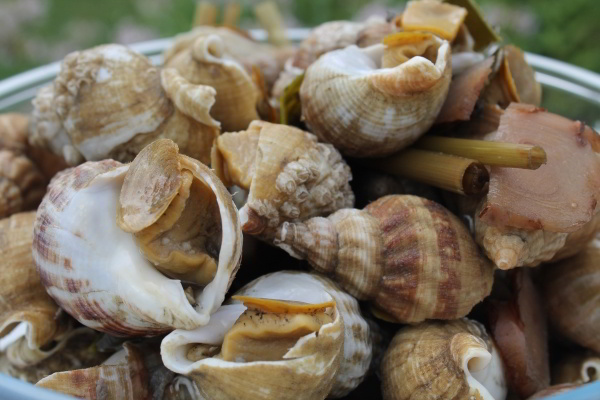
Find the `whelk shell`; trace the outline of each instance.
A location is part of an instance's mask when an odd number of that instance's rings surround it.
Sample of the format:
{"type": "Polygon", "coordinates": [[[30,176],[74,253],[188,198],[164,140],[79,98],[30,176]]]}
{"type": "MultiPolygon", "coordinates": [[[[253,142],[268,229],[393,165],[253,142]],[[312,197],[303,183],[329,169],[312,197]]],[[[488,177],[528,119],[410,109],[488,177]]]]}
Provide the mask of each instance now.
{"type": "Polygon", "coordinates": [[[447,322],[427,322],[414,326],[401,328],[394,338],[385,355],[381,367],[383,396],[387,400],[433,398],[441,400],[454,399],[503,400],[506,396],[507,392],[501,359],[495,346],[482,325],[472,320],[461,319],[447,322]]]}
{"type": "Polygon", "coordinates": [[[322,399],[328,396],[337,397],[344,396],[361,382],[371,362],[372,344],[368,323],[361,316],[356,300],[342,291],[330,280],[313,274],[282,271],[260,277],[237,292],[245,302],[223,305],[213,316],[208,325],[191,331],[177,330],[166,336],[161,345],[161,353],[166,367],[178,373],[189,375],[196,383],[202,395],[215,399],[322,399]],[[260,353],[253,357],[253,350],[265,347],[281,350],[271,356],[260,353]],[[247,338],[237,349],[229,349],[241,338],[238,331],[247,338]],[[261,345],[261,337],[268,342],[261,345]]]}
{"type": "Polygon", "coordinates": [[[164,66],[177,69],[185,79],[194,84],[212,86],[216,91],[216,100],[211,110],[212,117],[219,121],[224,131],[233,131],[246,129],[250,122],[259,118],[256,108],[260,93],[247,72],[241,64],[224,54],[224,46],[223,39],[216,34],[198,37],[192,45],[174,55],[168,61],[164,66]]]}
{"type": "Polygon", "coordinates": [[[215,100],[215,90],[207,86],[191,84],[167,69],[159,72],[146,57],[120,45],[111,44],[96,47],[67,55],[61,65],[61,69],[53,84],[40,89],[33,102],[34,108],[31,125],[30,140],[35,146],[48,148],[56,154],[63,156],[69,165],[76,165],[84,161],[112,158],[122,162],[131,161],[144,146],[158,138],[171,138],[181,147],[182,152],[207,163],[212,142],[219,132],[219,124],[209,116],[209,111],[215,100]]]}
{"type": "Polygon", "coordinates": [[[64,172],[54,179],[38,211],[34,229],[33,256],[44,285],[49,293],[60,306],[86,326],[117,336],[148,336],[167,332],[176,328],[192,329],[207,323],[210,316],[221,304],[240,263],[242,237],[236,210],[229,193],[212,171],[200,162],[179,154],[175,143],[162,138],[147,146],[130,165],[122,165],[115,161],[89,162],[64,172]],[[179,279],[191,285],[190,303],[179,279]]]}
{"type": "Polygon", "coordinates": [[[277,228],[287,221],[301,221],[314,216],[325,215],[344,207],[351,207],[355,200],[350,187],[351,171],[338,152],[332,145],[319,143],[314,135],[293,127],[260,121],[253,121],[246,131],[223,134],[216,140],[212,155],[212,166],[217,174],[227,186],[236,185],[249,191],[247,202],[239,212],[243,231],[270,241],[277,228]]]}
{"type": "Polygon", "coordinates": [[[589,243],[586,249],[574,257],[566,259],[551,265],[545,265],[542,269],[542,288],[550,322],[565,336],[579,344],[600,354],[600,315],[599,298],[600,286],[600,237],[597,236],[595,240],[589,243]]]}
{"type": "Polygon", "coordinates": [[[554,384],[562,384],[566,383],[581,384],[592,382],[600,380],[600,355],[589,352],[582,352],[569,355],[555,364],[552,370],[552,380],[554,384]]]}
{"type": "Polygon", "coordinates": [[[442,206],[430,200],[410,195],[394,195],[381,198],[361,210],[343,208],[326,218],[318,217],[297,223],[285,223],[279,228],[274,242],[294,257],[305,259],[317,270],[333,277],[347,291],[358,299],[372,301],[376,307],[390,315],[392,319],[402,322],[415,323],[428,319],[455,319],[466,315],[473,307],[491,292],[494,268],[480,253],[466,228],[459,219],[442,206]]]}
{"type": "Polygon", "coordinates": [[[451,79],[450,45],[433,35],[401,32],[386,38],[390,44],[380,44],[361,49],[351,46],[324,54],[307,69],[300,91],[303,117],[307,125],[321,140],[334,144],[344,155],[360,157],[381,156],[393,153],[411,144],[431,127],[445,100],[451,79]],[[402,58],[396,58],[399,52],[410,60],[397,64],[402,58]]]}
{"type": "Polygon", "coordinates": [[[46,292],[36,271],[31,252],[33,237],[33,227],[36,216],[35,212],[18,213],[8,218],[0,220],[0,298],[0,338],[4,337],[19,324],[24,331],[21,336],[8,343],[2,343],[8,346],[6,353],[9,362],[16,367],[23,368],[37,363],[50,356],[64,346],[72,321],[64,314],[46,292]],[[57,343],[48,348],[53,342],[57,343]]]}

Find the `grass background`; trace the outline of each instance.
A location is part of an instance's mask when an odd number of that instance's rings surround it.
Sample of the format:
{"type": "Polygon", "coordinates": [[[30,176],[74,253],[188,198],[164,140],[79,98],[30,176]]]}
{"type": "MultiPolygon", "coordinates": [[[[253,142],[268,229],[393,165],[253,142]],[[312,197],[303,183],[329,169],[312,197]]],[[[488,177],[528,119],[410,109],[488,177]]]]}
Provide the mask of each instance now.
{"type": "MultiPolygon", "coordinates": [[[[171,36],[190,29],[197,0],[0,0],[0,79],[43,64],[61,59],[71,51],[109,42],[129,43],[171,36]]],[[[491,24],[499,28],[504,38],[526,50],[568,62],[600,73],[600,0],[478,0],[491,24]]],[[[406,1],[395,0],[277,0],[288,26],[312,26],[334,19],[363,19],[372,13],[391,14],[401,11],[406,1]]],[[[597,121],[597,108],[587,107],[580,102],[565,98],[561,93],[547,92],[544,99],[545,106],[575,118],[597,121]]],[[[251,8],[261,0],[240,0],[243,10],[239,25],[244,28],[258,27],[251,8]]],[[[223,7],[229,0],[212,0],[216,4],[223,7]]]]}

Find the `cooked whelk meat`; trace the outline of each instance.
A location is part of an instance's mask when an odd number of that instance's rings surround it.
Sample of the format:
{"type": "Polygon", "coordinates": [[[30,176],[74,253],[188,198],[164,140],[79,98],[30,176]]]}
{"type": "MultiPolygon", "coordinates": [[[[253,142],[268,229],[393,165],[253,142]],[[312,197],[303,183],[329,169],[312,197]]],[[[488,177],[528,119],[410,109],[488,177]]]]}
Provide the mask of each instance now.
{"type": "Polygon", "coordinates": [[[244,302],[224,305],[213,315],[208,325],[191,331],[177,330],[166,336],[161,345],[161,353],[166,367],[178,373],[189,375],[196,383],[202,395],[209,399],[323,399],[328,396],[339,397],[346,395],[362,381],[371,361],[372,343],[367,322],[361,316],[357,301],[341,290],[330,279],[307,273],[281,271],[258,278],[241,289],[233,298],[244,302]]]}
{"type": "Polygon", "coordinates": [[[451,79],[450,48],[449,43],[430,34],[401,32],[387,37],[384,43],[361,49],[355,46],[351,46],[324,54],[307,69],[300,91],[303,118],[310,130],[322,140],[333,144],[344,156],[369,157],[388,155],[410,145],[431,127],[445,100],[451,79]]]}
{"type": "Polygon", "coordinates": [[[541,145],[547,153],[548,163],[535,170],[528,170],[492,167],[488,194],[477,212],[475,220],[476,239],[499,268],[508,269],[520,266],[535,266],[552,259],[567,242],[569,234],[577,234],[578,230],[589,233],[588,240],[594,237],[595,217],[599,209],[598,202],[600,194],[600,137],[590,128],[578,121],[574,122],[531,105],[512,103],[501,117],[497,133],[491,137],[497,141],[541,145]]]}
{"type": "Polygon", "coordinates": [[[351,209],[342,209],[325,218],[317,217],[298,223],[286,222],[278,229],[274,243],[296,258],[306,259],[316,270],[331,276],[347,291],[358,299],[370,301],[393,320],[406,323],[414,323],[429,319],[455,319],[467,315],[475,304],[483,300],[491,292],[494,267],[480,252],[466,228],[459,219],[442,206],[432,201],[409,195],[384,196],[361,210],[351,209]]]}
{"type": "Polygon", "coordinates": [[[271,242],[278,228],[286,221],[293,222],[302,221],[314,216],[327,215],[341,208],[350,207],[354,204],[354,196],[350,187],[351,171],[336,149],[330,144],[319,143],[314,135],[293,127],[254,120],[246,131],[227,133],[220,136],[215,143],[212,155],[212,165],[216,173],[227,186],[235,185],[249,191],[246,203],[240,210],[240,218],[243,231],[271,242]]]}
{"type": "Polygon", "coordinates": [[[39,208],[34,229],[33,256],[47,291],[61,307],[86,326],[118,336],[152,336],[178,328],[192,329],[208,322],[210,314],[220,306],[239,266],[242,237],[237,213],[230,194],[211,170],[198,161],[179,154],[175,142],[164,139],[153,142],[143,150],[130,165],[123,165],[115,161],[89,162],[60,174],[49,186],[49,192],[39,208]],[[180,279],[191,282],[193,305],[189,301],[180,279]]]}
{"type": "Polygon", "coordinates": [[[459,320],[444,322],[434,321],[422,323],[418,325],[401,328],[395,336],[385,355],[381,367],[383,399],[390,400],[433,398],[442,400],[461,399],[504,400],[507,393],[502,361],[493,340],[488,336],[483,325],[471,320],[464,318],[459,320]]]}
{"type": "Polygon", "coordinates": [[[133,51],[122,45],[110,44],[72,53],[63,60],[59,74],[52,84],[41,89],[33,101],[34,108],[30,130],[30,142],[36,146],[49,149],[56,154],[63,156],[69,165],[76,165],[85,161],[100,160],[110,158],[124,162],[131,161],[142,148],[159,137],[173,139],[181,148],[183,153],[208,163],[212,141],[219,135],[219,124],[209,116],[209,111],[215,100],[215,90],[207,86],[191,84],[169,68],[161,71],[154,67],[146,57],[133,51]]]}

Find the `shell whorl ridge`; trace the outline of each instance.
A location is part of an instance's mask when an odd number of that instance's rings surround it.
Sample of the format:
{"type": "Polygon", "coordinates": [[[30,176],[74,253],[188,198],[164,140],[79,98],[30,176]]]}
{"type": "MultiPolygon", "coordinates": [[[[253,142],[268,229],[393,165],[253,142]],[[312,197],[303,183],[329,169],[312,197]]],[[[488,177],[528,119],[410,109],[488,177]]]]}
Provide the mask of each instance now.
{"type": "MultiPolygon", "coordinates": [[[[206,161],[210,151],[210,144],[219,131],[213,124],[206,125],[195,119],[195,115],[188,116],[171,102],[161,83],[161,75],[146,57],[122,45],[111,44],[99,46],[86,50],[69,54],[62,62],[60,71],[53,84],[40,90],[33,102],[34,108],[31,125],[30,141],[37,146],[48,148],[56,154],[62,155],[70,166],[83,162],[111,158],[121,161],[131,161],[145,145],[160,137],[175,139],[185,153],[206,161]],[[210,136],[209,146],[201,150],[188,145],[198,142],[196,136],[210,136]]],[[[195,102],[196,114],[207,113],[214,102],[214,92],[201,98],[205,103],[195,102]]]]}
{"type": "Polygon", "coordinates": [[[391,68],[382,68],[381,64],[388,47],[382,44],[372,46],[362,49],[352,46],[324,54],[307,69],[300,91],[303,118],[310,129],[322,140],[333,144],[345,155],[359,157],[381,156],[393,153],[411,144],[431,127],[445,100],[451,79],[450,47],[446,41],[435,38],[436,54],[432,61],[420,55],[391,68]]]}
{"type": "MultiPolygon", "coordinates": [[[[33,256],[43,284],[52,298],[66,311],[86,326],[115,335],[150,336],[166,332],[176,328],[192,329],[207,323],[211,314],[219,307],[238,267],[241,255],[241,231],[235,208],[226,189],[208,168],[199,162],[177,154],[177,145],[167,140],[160,140],[145,148],[131,165],[124,165],[112,160],[86,163],[59,174],[50,184],[48,193],[39,208],[34,228],[33,256]],[[134,182],[145,182],[138,176],[147,174],[146,185],[129,190],[140,197],[136,204],[132,199],[128,204],[141,205],[156,198],[144,198],[150,194],[160,197],[167,183],[161,177],[163,163],[152,164],[153,169],[145,170],[146,160],[156,152],[174,145],[175,151],[170,153],[176,166],[183,165],[186,170],[177,172],[199,181],[199,185],[216,197],[217,216],[206,214],[203,219],[216,218],[220,225],[221,242],[214,273],[206,286],[194,289],[194,305],[190,304],[180,281],[169,279],[143,256],[135,235],[117,225],[117,207],[120,203],[119,193],[131,174],[135,174],[134,182]],[[129,167],[141,164],[141,168],[134,169],[129,167]]],[[[163,246],[168,252],[174,244],[184,254],[206,251],[207,241],[171,232],[164,219],[158,218],[158,250],[163,246]]],[[[179,207],[181,215],[186,216],[186,208],[179,207]]],[[[137,209],[124,211],[128,216],[137,209]]],[[[200,217],[196,222],[205,224],[200,217]]],[[[154,217],[162,216],[160,211],[154,217]]]]}
{"type": "MultiPolygon", "coordinates": [[[[299,338],[279,361],[225,361],[220,355],[204,357],[195,361],[190,360],[187,354],[193,344],[202,344],[220,347],[226,334],[247,307],[237,303],[225,305],[216,312],[208,325],[192,331],[177,330],[168,335],[160,345],[164,364],[173,371],[192,376],[202,394],[217,399],[249,398],[256,399],[269,399],[273,398],[288,399],[322,399],[328,396],[339,397],[345,395],[362,381],[371,361],[372,344],[369,326],[360,313],[357,301],[337,288],[335,284],[327,278],[307,273],[282,271],[263,276],[249,283],[236,294],[260,298],[317,303],[333,299],[335,303],[333,320],[329,323],[322,325],[318,331],[299,338]]],[[[254,322],[259,323],[264,319],[260,318],[254,322]]]]}
{"type": "Polygon", "coordinates": [[[350,187],[351,171],[337,150],[329,144],[319,143],[314,135],[296,128],[259,121],[253,121],[247,131],[223,134],[218,139],[213,155],[212,165],[223,180],[249,190],[248,201],[240,211],[243,232],[271,240],[277,228],[286,221],[301,221],[314,216],[325,215],[342,208],[351,207],[354,202],[354,196],[350,187]]]}
{"type": "Polygon", "coordinates": [[[474,306],[490,293],[493,280],[493,266],[480,254],[467,229],[460,220],[439,204],[429,200],[409,195],[385,196],[370,204],[363,210],[341,210],[326,218],[314,218],[302,223],[285,223],[278,231],[275,242],[293,256],[306,259],[318,270],[336,278],[345,290],[360,299],[369,300],[397,320],[403,322],[415,323],[428,319],[454,319],[465,316],[474,306]]]}
{"type": "Polygon", "coordinates": [[[177,69],[185,79],[194,84],[205,85],[216,88],[216,101],[210,111],[212,116],[220,122],[224,131],[234,131],[246,129],[251,121],[259,119],[256,107],[259,96],[259,91],[246,71],[240,63],[224,54],[224,46],[223,39],[214,33],[209,35],[198,37],[191,46],[170,58],[165,66],[177,69]]]}
{"type": "Polygon", "coordinates": [[[466,318],[447,322],[427,322],[414,326],[402,328],[393,339],[383,359],[381,367],[383,397],[387,400],[395,400],[419,398],[454,399],[504,400],[507,392],[502,362],[497,350],[481,324],[466,318]]]}

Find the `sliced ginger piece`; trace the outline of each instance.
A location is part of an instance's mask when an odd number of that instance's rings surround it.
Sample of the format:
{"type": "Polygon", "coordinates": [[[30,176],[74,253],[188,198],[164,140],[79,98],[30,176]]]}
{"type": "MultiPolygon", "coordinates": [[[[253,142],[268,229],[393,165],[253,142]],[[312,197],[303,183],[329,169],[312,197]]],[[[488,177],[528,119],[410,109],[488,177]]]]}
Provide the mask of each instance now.
{"type": "Polygon", "coordinates": [[[433,1],[410,1],[407,5],[405,11],[403,12],[401,21],[402,27],[405,31],[426,31],[431,32],[449,41],[453,41],[457,35],[460,27],[464,21],[467,15],[467,11],[465,8],[445,3],[433,1]]]}

